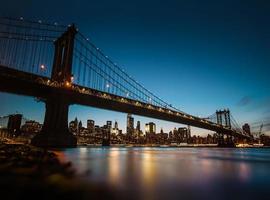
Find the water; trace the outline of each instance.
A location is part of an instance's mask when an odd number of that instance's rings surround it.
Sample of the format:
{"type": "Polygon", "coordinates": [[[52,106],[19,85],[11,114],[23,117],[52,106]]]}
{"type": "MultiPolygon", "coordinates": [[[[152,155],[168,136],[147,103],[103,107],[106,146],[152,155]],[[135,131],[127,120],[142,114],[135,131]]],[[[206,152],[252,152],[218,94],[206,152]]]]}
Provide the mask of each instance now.
{"type": "Polygon", "coordinates": [[[67,149],[60,152],[60,159],[72,161],[76,169],[83,179],[108,187],[113,191],[117,198],[128,199],[218,199],[270,199],[270,149],[251,149],[193,148],[93,148],[79,147],[81,148],[67,149]]]}

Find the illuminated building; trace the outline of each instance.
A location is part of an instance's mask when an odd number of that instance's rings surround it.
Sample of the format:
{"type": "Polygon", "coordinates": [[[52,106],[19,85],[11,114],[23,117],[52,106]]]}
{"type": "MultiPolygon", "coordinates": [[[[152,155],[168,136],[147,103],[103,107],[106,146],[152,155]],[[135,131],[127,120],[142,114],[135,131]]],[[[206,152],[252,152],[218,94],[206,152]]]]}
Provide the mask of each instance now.
{"type": "Polygon", "coordinates": [[[156,133],[156,124],[152,122],[145,124],[145,133],[149,133],[154,134],[156,133]]]}
{"type": "Polygon", "coordinates": [[[128,114],[127,117],[127,127],[126,131],[127,135],[132,136],[134,131],[134,119],[131,114],[128,114]]]}
{"type": "Polygon", "coordinates": [[[93,120],[87,120],[87,128],[89,132],[90,133],[94,133],[95,129],[95,121],[93,120]]]}
{"type": "Polygon", "coordinates": [[[119,134],[118,124],[117,121],[115,121],[114,126],[112,129],[112,132],[111,133],[116,136],[117,135],[119,134]]]}

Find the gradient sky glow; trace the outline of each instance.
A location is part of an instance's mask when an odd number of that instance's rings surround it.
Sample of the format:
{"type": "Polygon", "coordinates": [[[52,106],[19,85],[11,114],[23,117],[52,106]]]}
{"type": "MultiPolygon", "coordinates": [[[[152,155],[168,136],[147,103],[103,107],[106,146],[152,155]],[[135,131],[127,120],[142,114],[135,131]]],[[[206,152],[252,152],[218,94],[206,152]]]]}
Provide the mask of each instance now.
{"type": "MultiPolygon", "coordinates": [[[[229,108],[240,124],[247,122],[253,125],[255,132],[262,121],[265,125],[264,131],[270,131],[270,88],[269,84],[270,66],[270,2],[265,0],[242,1],[234,0],[207,0],[203,1],[199,0],[168,0],[164,1],[154,0],[140,0],[132,1],[116,0],[112,1],[98,0],[55,1],[51,0],[44,1],[38,0],[10,0],[2,3],[1,2],[0,13],[4,16],[18,17],[22,16],[27,19],[40,20],[64,24],[75,23],[83,33],[87,36],[112,59],[140,83],[166,101],[184,111],[198,116],[205,117],[214,113],[216,109],[229,108]]],[[[33,98],[0,93],[0,116],[18,111],[27,117],[43,121],[44,113],[44,104],[35,102],[33,98]]],[[[92,118],[100,125],[104,124],[106,120],[118,120],[121,128],[125,131],[126,119],[126,114],[73,105],[70,110],[69,118],[72,119],[76,116],[85,123],[86,119],[92,118]]],[[[151,121],[155,122],[166,131],[180,125],[162,121],[135,116],[135,120],[140,120],[144,123],[151,121]]],[[[196,130],[195,133],[207,133],[207,130],[196,130]]]]}

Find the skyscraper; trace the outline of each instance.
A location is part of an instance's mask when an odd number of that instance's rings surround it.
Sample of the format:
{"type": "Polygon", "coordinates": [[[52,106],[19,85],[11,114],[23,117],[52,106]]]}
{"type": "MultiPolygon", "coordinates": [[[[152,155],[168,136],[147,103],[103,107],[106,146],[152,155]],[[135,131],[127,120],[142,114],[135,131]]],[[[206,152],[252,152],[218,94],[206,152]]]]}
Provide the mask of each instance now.
{"type": "Polygon", "coordinates": [[[249,135],[251,135],[251,132],[250,127],[248,123],[245,123],[242,127],[243,131],[249,135]]]}
{"type": "Polygon", "coordinates": [[[127,130],[126,131],[127,135],[132,135],[134,131],[134,119],[131,114],[128,114],[127,117],[127,130]]]}
{"type": "Polygon", "coordinates": [[[90,133],[93,133],[95,129],[95,121],[93,120],[89,120],[91,119],[87,120],[87,128],[90,133]]]}
{"type": "Polygon", "coordinates": [[[137,121],[136,129],[139,133],[141,129],[140,126],[140,121],[137,121]]]}
{"type": "Polygon", "coordinates": [[[116,120],[114,124],[114,129],[118,129],[118,122],[116,120]]]}
{"type": "Polygon", "coordinates": [[[156,124],[152,122],[145,124],[145,133],[149,133],[154,134],[156,133],[156,124]]]}

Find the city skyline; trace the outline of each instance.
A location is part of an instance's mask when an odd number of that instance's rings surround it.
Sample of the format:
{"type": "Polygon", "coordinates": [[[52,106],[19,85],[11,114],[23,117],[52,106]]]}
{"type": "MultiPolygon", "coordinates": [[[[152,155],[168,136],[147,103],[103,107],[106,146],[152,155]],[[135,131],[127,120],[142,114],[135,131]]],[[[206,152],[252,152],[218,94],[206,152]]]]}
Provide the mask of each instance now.
{"type": "MultiPolygon", "coordinates": [[[[264,132],[269,132],[269,122],[270,114],[268,77],[270,64],[268,56],[269,40],[265,34],[269,32],[269,28],[266,24],[269,18],[267,11],[268,6],[259,3],[254,7],[252,2],[248,1],[244,7],[238,2],[222,1],[217,3],[219,10],[208,1],[204,4],[180,3],[171,0],[164,8],[162,2],[156,2],[155,6],[151,9],[151,1],[142,7],[142,2],[122,3],[125,10],[119,13],[120,7],[116,7],[101,16],[102,10],[97,2],[87,4],[95,9],[84,18],[78,17],[79,10],[75,10],[68,18],[62,19],[53,8],[58,6],[52,7],[50,17],[47,16],[46,7],[51,7],[52,2],[48,0],[44,5],[44,10],[37,10],[38,0],[29,6],[27,2],[22,4],[18,10],[11,9],[11,4],[6,2],[0,9],[5,16],[22,16],[30,19],[62,22],[67,24],[74,21],[78,23],[83,32],[94,40],[96,44],[140,82],[153,92],[182,110],[198,116],[205,117],[214,113],[216,109],[229,108],[241,125],[249,122],[252,127],[265,123],[264,132]],[[184,11],[185,9],[196,11],[193,17],[184,11]],[[108,16],[115,12],[114,18],[108,21],[108,16]],[[137,10],[141,14],[139,19],[135,18],[137,10]],[[159,12],[164,11],[164,15],[160,19],[159,12]],[[152,14],[148,15],[147,9],[151,10],[152,14]],[[209,22],[208,15],[213,17],[209,22]],[[160,31],[159,27],[166,27],[160,31]],[[223,14],[230,12],[229,16],[223,14]],[[125,19],[121,18],[124,13],[125,19]],[[217,11],[222,12],[221,16],[217,11]]],[[[10,114],[16,111],[24,113],[31,118],[37,118],[38,121],[43,122],[44,105],[33,102],[33,98],[20,97],[1,93],[1,103],[0,107],[1,115],[10,114]]],[[[89,115],[97,117],[97,121],[104,121],[109,118],[116,118],[124,124],[125,114],[73,105],[70,110],[69,120],[79,114],[83,119],[87,119],[89,115]]],[[[151,120],[162,126],[165,130],[175,126],[174,124],[152,119],[151,120]]],[[[69,9],[65,8],[63,12],[68,13],[69,9]]],[[[108,7],[113,6],[109,2],[108,7]]]]}

